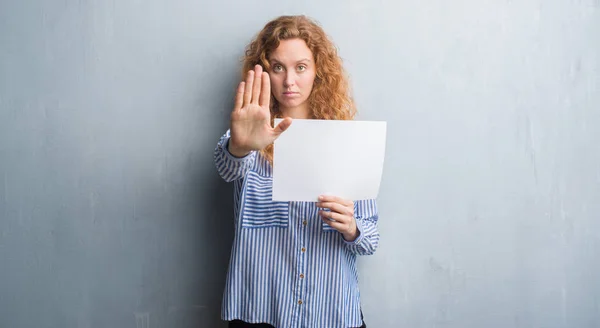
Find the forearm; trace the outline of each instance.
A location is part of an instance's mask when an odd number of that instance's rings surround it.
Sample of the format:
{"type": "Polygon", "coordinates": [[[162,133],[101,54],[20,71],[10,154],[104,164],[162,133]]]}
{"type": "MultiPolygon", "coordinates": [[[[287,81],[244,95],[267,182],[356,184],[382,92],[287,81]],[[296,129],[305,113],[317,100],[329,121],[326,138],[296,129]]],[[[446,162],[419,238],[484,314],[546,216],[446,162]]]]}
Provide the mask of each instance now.
{"type": "Polygon", "coordinates": [[[343,237],[347,246],[350,250],[352,252],[358,255],[372,255],[376,250],[378,248],[380,235],[377,224],[378,220],[378,210],[375,200],[363,200],[355,203],[355,219],[357,232],[343,237]]]}
{"type": "Polygon", "coordinates": [[[219,174],[225,181],[229,182],[243,178],[255,159],[256,155],[256,151],[244,152],[234,148],[231,153],[228,148],[230,139],[230,131],[228,130],[225,135],[223,135],[217,144],[214,154],[214,159],[215,165],[219,174]],[[242,157],[236,156],[237,155],[242,155],[242,157]]]}
{"type": "Polygon", "coordinates": [[[380,238],[378,228],[375,222],[365,219],[356,219],[356,223],[358,232],[358,236],[353,241],[349,241],[345,238],[345,242],[350,251],[358,255],[371,255],[375,252],[378,247],[380,238]]]}

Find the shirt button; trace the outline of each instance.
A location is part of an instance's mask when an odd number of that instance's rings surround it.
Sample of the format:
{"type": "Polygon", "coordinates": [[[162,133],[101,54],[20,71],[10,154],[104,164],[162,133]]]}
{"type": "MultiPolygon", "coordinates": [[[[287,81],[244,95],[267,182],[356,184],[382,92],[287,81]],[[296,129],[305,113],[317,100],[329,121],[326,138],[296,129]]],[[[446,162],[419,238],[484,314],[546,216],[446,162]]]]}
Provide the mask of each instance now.
{"type": "Polygon", "coordinates": [[[304,278],[304,274],[300,274],[300,278],[303,279],[304,278]]]}
{"type": "Polygon", "coordinates": [[[301,223],[305,226],[307,225],[307,221],[305,220],[301,223]]]}
{"type": "Polygon", "coordinates": [[[302,303],[302,300],[299,300],[298,303],[300,305],[302,305],[303,301],[302,303]]]}
{"type": "Polygon", "coordinates": [[[306,248],[302,247],[301,250],[304,254],[305,250],[306,252],[306,248]]]}

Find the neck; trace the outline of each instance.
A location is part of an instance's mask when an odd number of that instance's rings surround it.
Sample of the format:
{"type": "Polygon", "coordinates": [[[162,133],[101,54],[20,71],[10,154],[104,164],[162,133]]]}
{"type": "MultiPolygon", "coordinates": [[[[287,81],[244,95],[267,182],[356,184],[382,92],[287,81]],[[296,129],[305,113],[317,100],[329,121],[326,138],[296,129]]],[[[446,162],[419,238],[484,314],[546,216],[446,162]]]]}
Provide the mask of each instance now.
{"type": "Polygon", "coordinates": [[[280,108],[280,111],[283,117],[289,117],[293,119],[309,119],[310,117],[308,107],[304,106],[298,106],[300,107],[286,108],[280,108]]]}

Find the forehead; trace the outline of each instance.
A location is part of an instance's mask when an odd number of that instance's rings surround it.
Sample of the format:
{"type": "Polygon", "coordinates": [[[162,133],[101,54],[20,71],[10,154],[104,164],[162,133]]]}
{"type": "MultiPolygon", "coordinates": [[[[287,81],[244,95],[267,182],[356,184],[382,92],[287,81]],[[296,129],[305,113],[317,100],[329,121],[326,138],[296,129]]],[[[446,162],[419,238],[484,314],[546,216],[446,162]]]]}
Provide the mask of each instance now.
{"type": "Polygon", "coordinates": [[[313,60],[313,56],[311,51],[308,47],[304,40],[300,39],[290,39],[286,40],[282,40],[279,45],[271,54],[269,60],[275,60],[281,62],[294,62],[299,61],[304,59],[313,60]]]}

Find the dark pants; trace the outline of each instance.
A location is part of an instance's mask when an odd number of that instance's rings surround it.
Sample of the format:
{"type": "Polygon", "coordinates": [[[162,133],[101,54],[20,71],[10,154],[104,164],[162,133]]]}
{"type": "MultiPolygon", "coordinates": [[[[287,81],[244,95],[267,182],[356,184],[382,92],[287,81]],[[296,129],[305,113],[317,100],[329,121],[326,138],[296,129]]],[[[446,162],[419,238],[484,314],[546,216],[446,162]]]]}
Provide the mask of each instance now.
{"type": "MultiPolygon", "coordinates": [[[[263,323],[257,324],[252,324],[239,320],[229,321],[229,328],[276,328],[268,324],[263,323]]],[[[363,320],[363,323],[361,327],[358,328],[365,328],[367,327],[363,320]]],[[[363,319],[362,311],[361,314],[361,319],[363,319]]]]}

